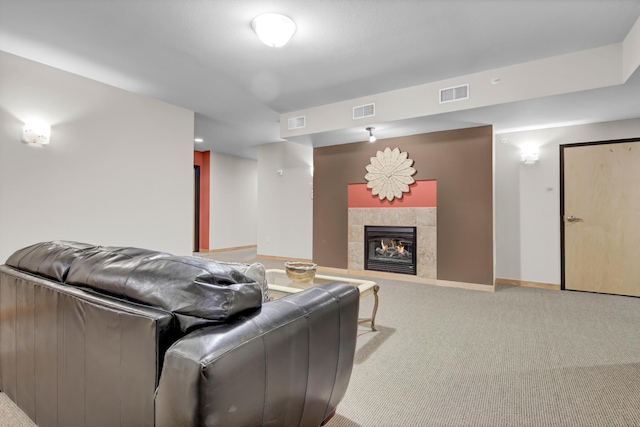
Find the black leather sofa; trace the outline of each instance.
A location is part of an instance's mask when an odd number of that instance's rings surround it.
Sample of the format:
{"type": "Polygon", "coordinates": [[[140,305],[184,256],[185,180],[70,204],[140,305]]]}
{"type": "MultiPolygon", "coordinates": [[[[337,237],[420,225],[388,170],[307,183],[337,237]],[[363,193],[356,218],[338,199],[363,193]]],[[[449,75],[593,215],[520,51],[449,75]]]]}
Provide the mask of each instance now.
{"type": "Polygon", "coordinates": [[[347,390],[353,364],[357,326],[359,295],[356,287],[340,283],[322,285],[264,304],[260,284],[227,265],[192,257],[181,257],[137,248],[103,247],[73,242],[42,242],[17,251],[0,268],[0,387],[38,426],[318,426],[329,420],[347,390]]]}

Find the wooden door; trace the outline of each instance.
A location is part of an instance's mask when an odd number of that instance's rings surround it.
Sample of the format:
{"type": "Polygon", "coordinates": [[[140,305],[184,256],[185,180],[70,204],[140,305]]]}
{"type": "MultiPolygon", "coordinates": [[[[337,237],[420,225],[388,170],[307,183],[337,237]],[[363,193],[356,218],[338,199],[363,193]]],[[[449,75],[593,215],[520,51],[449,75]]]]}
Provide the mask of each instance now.
{"type": "Polygon", "coordinates": [[[640,140],[625,140],[602,143],[567,145],[561,147],[563,210],[563,237],[563,289],[636,296],[640,296],[640,140]]]}

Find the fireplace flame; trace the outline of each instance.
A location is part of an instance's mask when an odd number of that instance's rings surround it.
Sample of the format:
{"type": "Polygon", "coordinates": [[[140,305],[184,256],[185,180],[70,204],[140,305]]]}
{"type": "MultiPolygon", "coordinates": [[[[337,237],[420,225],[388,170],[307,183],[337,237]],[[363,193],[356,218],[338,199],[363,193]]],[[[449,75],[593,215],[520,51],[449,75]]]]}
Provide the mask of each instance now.
{"type": "MultiPolygon", "coordinates": [[[[394,239],[391,239],[391,248],[396,250],[397,252],[401,254],[404,252],[405,248],[402,242],[399,242],[394,239]]],[[[389,246],[389,245],[385,243],[384,239],[381,239],[380,243],[382,251],[386,251],[389,246]]]]}

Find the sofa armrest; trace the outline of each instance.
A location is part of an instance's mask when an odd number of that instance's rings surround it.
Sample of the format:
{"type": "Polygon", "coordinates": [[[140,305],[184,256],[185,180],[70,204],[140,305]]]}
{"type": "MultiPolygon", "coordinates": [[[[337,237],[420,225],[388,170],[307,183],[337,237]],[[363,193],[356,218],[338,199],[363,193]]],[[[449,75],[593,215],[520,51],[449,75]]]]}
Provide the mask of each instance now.
{"type": "Polygon", "coordinates": [[[346,392],[353,366],[358,322],[359,294],[355,286],[333,281],[265,304],[259,311],[230,323],[200,329],[180,339],[166,353],[156,399],[156,426],[201,426],[318,425],[334,411],[346,392]]]}

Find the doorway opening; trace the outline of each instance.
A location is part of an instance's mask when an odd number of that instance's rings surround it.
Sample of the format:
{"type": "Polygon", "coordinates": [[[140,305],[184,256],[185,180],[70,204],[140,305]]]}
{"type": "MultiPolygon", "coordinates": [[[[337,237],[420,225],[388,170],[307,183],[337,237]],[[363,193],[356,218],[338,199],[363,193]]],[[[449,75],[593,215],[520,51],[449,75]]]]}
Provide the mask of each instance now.
{"type": "Polygon", "coordinates": [[[194,216],[193,245],[193,252],[199,252],[200,248],[200,185],[200,166],[194,164],[194,216]]]}

